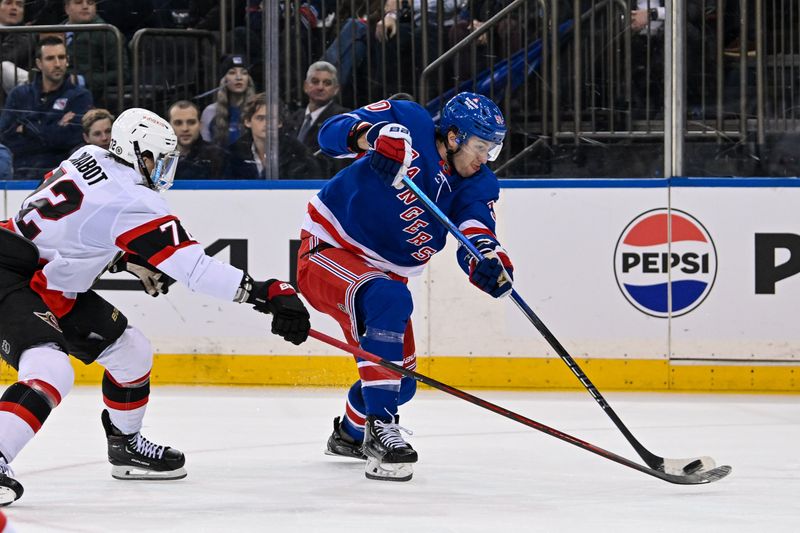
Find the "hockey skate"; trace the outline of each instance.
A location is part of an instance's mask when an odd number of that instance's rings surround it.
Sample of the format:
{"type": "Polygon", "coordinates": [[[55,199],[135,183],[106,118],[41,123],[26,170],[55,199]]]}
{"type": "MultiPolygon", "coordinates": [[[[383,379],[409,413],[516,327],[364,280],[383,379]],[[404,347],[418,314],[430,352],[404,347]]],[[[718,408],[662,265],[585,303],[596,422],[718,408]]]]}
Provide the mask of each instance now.
{"type": "Polygon", "coordinates": [[[103,409],[101,417],[108,441],[108,455],[109,461],[112,465],[112,478],[123,480],[172,480],[184,478],[187,474],[184,468],[185,458],[183,453],[173,448],[157,445],[142,436],[140,432],[126,436],[112,424],[108,411],[103,409]]]}
{"type": "Polygon", "coordinates": [[[21,497],[24,491],[23,487],[18,481],[13,478],[14,473],[10,466],[6,462],[5,458],[0,455],[0,506],[6,506],[12,503],[21,497]]]}
{"type": "Polygon", "coordinates": [[[417,452],[402,438],[401,430],[411,435],[410,431],[398,425],[398,416],[389,422],[372,415],[367,417],[365,427],[365,438],[362,450],[367,459],[365,474],[367,478],[376,480],[397,481],[409,481],[413,474],[413,463],[417,462],[418,458],[417,452]]]}
{"type": "Polygon", "coordinates": [[[325,453],[328,455],[345,457],[364,460],[366,457],[362,451],[362,443],[356,441],[341,428],[340,416],[334,419],[334,428],[332,433],[327,442],[327,447],[325,453]]]}

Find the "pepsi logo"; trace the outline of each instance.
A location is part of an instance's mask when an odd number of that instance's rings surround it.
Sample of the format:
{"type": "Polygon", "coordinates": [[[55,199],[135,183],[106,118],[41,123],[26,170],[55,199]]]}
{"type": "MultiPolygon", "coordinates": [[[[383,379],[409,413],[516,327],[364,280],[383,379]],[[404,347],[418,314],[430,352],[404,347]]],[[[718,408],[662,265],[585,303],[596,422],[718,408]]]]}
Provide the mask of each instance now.
{"type": "Polygon", "coordinates": [[[705,227],[691,215],[681,210],[661,208],[642,213],[629,223],[619,237],[614,254],[614,270],[617,283],[622,293],[629,302],[640,311],[651,316],[662,318],[682,316],[697,308],[709,294],[714,284],[717,270],[717,256],[714,242],[705,227]]]}

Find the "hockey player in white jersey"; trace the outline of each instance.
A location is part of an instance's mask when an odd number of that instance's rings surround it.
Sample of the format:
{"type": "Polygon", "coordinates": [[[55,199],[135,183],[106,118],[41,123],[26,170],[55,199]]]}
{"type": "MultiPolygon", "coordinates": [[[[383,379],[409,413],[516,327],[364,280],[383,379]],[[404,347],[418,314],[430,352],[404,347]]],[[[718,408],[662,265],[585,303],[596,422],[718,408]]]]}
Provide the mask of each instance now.
{"type": "Polygon", "coordinates": [[[15,218],[0,222],[0,356],[18,371],[18,381],[6,389],[0,400],[0,505],[10,504],[21,496],[24,488],[14,477],[9,464],[42,426],[50,413],[71,390],[74,377],[67,353],[87,364],[97,362],[105,368],[102,386],[105,409],[100,417],[107,436],[112,476],[118,479],[178,479],[186,476],[184,454],[173,448],[152,443],[140,433],[149,395],[152,348],[142,333],[128,323],[124,315],[90,288],[115,258],[114,271],[125,269],[139,277],[150,294],[165,292],[167,275],[195,291],[230,301],[252,304],[256,311],[273,314],[272,332],[297,345],[306,340],[310,324],[306,308],[288,283],[275,280],[255,281],[244,271],[209,257],[169,209],[159,192],[171,186],[177,160],[176,137],[170,125],[151,111],[135,108],[123,112],[113,124],[109,151],[92,145],[80,149],[46,176],[41,186],[25,200],[15,218]]]}

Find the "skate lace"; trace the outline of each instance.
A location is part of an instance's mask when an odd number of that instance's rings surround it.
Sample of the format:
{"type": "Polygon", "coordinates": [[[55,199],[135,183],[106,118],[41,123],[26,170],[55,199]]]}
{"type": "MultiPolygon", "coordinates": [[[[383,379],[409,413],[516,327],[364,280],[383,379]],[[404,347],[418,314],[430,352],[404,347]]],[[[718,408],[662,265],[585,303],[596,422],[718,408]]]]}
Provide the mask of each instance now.
{"type": "Polygon", "coordinates": [[[135,450],[137,452],[151,459],[161,459],[165,448],[164,446],[154,444],[139,433],[137,433],[129,439],[130,444],[135,450]]]}
{"type": "Polygon", "coordinates": [[[404,432],[409,435],[413,435],[412,431],[399,425],[395,422],[396,418],[393,416],[391,422],[385,422],[381,420],[375,420],[375,424],[376,432],[381,443],[388,448],[394,448],[403,447],[407,445],[401,433],[404,432]]]}

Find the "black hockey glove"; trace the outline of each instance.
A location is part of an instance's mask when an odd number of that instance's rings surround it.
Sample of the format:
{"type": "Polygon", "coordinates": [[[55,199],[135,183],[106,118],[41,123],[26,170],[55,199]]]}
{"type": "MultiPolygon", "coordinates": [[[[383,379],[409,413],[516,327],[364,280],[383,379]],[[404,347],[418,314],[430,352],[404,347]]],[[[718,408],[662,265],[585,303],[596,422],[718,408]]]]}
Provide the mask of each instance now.
{"type": "Polygon", "coordinates": [[[273,315],[271,332],[296,345],[301,344],[307,339],[310,327],[310,315],[291,284],[273,279],[262,282],[253,281],[246,273],[240,288],[241,293],[237,294],[236,301],[245,302],[253,305],[255,310],[267,314],[273,315]]]}
{"type": "Polygon", "coordinates": [[[108,269],[109,272],[116,273],[126,271],[136,276],[141,282],[145,291],[151,296],[156,297],[160,294],[168,294],[169,286],[176,281],[151,265],[139,256],[127,253],[123,253],[119,258],[112,262],[108,269]]]}

